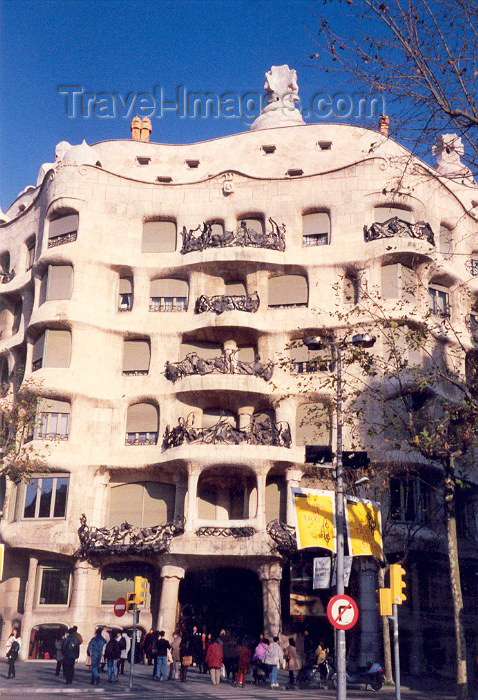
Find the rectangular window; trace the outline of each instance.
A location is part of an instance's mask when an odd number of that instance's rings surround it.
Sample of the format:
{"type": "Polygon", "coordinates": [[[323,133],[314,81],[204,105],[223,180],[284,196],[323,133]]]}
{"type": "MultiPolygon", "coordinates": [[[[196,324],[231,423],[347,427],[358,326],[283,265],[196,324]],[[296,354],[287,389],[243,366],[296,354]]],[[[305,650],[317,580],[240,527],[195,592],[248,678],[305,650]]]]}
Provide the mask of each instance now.
{"type": "Polygon", "coordinates": [[[186,311],[187,307],[187,297],[150,297],[150,311],[161,312],[186,311]]]}
{"type": "Polygon", "coordinates": [[[429,306],[430,312],[434,315],[442,317],[449,317],[450,313],[449,300],[449,294],[443,289],[436,287],[428,287],[429,299],[429,306]]]}
{"type": "Polygon", "coordinates": [[[41,439],[62,440],[68,440],[69,414],[67,413],[58,413],[42,412],[40,415],[40,424],[37,438],[41,439]]]}
{"type": "Polygon", "coordinates": [[[24,495],[23,518],[28,519],[51,518],[64,518],[66,514],[67,497],[69,482],[69,477],[63,476],[58,477],[40,477],[32,478],[25,486],[23,490],[24,495]]]}
{"type": "Polygon", "coordinates": [[[40,605],[68,605],[70,581],[70,568],[65,566],[50,566],[45,565],[39,567],[40,573],[40,581],[38,603],[40,605]]]}
{"type": "Polygon", "coordinates": [[[48,235],[48,248],[50,248],[70,242],[76,241],[77,237],[79,222],[79,216],[76,212],[75,214],[69,214],[50,221],[48,235]]]}
{"type": "Polygon", "coordinates": [[[27,250],[26,271],[28,271],[32,269],[34,263],[35,251],[35,242],[32,242],[27,248],[27,250]]]}
{"type": "Polygon", "coordinates": [[[157,432],[126,432],[126,445],[157,445],[158,434],[157,432]]]}
{"type": "Polygon", "coordinates": [[[317,234],[308,234],[303,236],[303,246],[308,247],[326,245],[328,244],[328,233],[319,233],[317,234]]]}
{"type": "Polygon", "coordinates": [[[307,214],[302,217],[302,231],[303,245],[307,247],[330,244],[330,217],[328,212],[317,212],[315,213],[307,214]]]}

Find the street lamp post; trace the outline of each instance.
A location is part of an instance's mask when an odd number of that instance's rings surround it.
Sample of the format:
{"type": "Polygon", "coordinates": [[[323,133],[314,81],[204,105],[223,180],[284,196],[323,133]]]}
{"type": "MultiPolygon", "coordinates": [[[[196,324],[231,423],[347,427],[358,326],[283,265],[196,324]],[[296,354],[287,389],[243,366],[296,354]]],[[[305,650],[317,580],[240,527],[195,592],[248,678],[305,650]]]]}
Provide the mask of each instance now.
{"type": "MultiPolygon", "coordinates": [[[[337,595],[344,594],[345,585],[344,574],[345,511],[345,498],[343,474],[343,422],[342,403],[343,399],[342,376],[342,351],[345,346],[350,344],[363,347],[372,347],[376,341],[375,337],[368,334],[356,334],[348,341],[344,340],[337,342],[321,337],[312,337],[304,339],[304,344],[311,350],[318,350],[327,345],[335,349],[336,357],[336,415],[337,431],[336,444],[335,481],[336,541],[336,570],[337,576],[336,591],[337,595]]],[[[346,700],[346,650],[345,629],[336,629],[336,636],[337,700],[346,700]]]]}

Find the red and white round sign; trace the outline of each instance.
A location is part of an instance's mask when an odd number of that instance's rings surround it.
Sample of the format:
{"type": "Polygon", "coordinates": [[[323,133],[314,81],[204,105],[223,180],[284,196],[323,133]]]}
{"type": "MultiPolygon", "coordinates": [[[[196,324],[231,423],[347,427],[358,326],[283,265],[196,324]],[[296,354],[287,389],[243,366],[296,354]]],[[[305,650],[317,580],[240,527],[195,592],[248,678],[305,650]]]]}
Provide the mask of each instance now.
{"type": "Polygon", "coordinates": [[[114,612],[117,617],[121,617],[125,614],[127,605],[126,600],[126,599],[125,599],[121,597],[117,598],[114,604],[114,612]]]}
{"type": "Polygon", "coordinates": [[[349,596],[344,594],[340,594],[332,597],[329,602],[327,608],[327,615],[330,622],[335,628],[345,630],[351,629],[358,622],[359,613],[357,603],[349,596]]]}

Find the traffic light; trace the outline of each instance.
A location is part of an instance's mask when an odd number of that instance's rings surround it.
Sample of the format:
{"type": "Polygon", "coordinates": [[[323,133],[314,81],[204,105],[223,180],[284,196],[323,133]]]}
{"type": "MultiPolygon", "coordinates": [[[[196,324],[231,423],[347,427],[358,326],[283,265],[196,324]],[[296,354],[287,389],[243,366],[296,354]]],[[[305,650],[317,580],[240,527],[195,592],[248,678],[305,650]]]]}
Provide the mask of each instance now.
{"type": "Polygon", "coordinates": [[[390,588],[381,588],[378,590],[379,594],[379,603],[380,615],[385,616],[392,616],[393,612],[392,607],[392,603],[391,592],[390,588]]]}
{"type": "Polygon", "coordinates": [[[406,573],[405,569],[399,564],[392,564],[390,567],[390,584],[392,604],[401,604],[406,598],[402,589],[406,588],[406,584],[403,580],[403,577],[406,573]]]}
{"type": "Polygon", "coordinates": [[[136,604],[136,597],[135,593],[131,592],[127,594],[127,612],[134,612],[136,604]]]}
{"type": "Polygon", "coordinates": [[[146,578],[139,576],[134,576],[134,593],[135,601],[136,605],[143,606],[145,605],[148,588],[148,581],[146,578]]]}

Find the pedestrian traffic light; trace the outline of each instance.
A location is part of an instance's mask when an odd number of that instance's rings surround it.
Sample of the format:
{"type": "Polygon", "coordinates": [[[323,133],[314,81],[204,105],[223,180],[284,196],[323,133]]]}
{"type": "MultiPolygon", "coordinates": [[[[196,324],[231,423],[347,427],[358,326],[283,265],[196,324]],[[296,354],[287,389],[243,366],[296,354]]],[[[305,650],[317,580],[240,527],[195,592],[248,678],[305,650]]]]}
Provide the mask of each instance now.
{"type": "Polygon", "coordinates": [[[137,602],[136,594],[133,592],[131,592],[127,594],[127,612],[134,612],[137,602]]]}
{"type": "Polygon", "coordinates": [[[379,603],[380,615],[385,616],[392,616],[393,612],[392,607],[392,603],[391,592],[390,588],[381,588],[378,590],[379,594],[379,603]]]}
{"type": "Polygon", "coordinates": [[[390,567],[390,584],[392,604],[401,604],[406,598],[402,589],[406,588],[406,584],[403,580],[403,577],[406,573],[405,569],[399,564],[392,564],[390,567]]]}
{"type": "Polygon", "coordinates": [[[134,588],[135,604],[144,606],[146,602],[146,598],[148,589],[148,581],[146,578],[139,576],[134,576],[134,588]]]}

